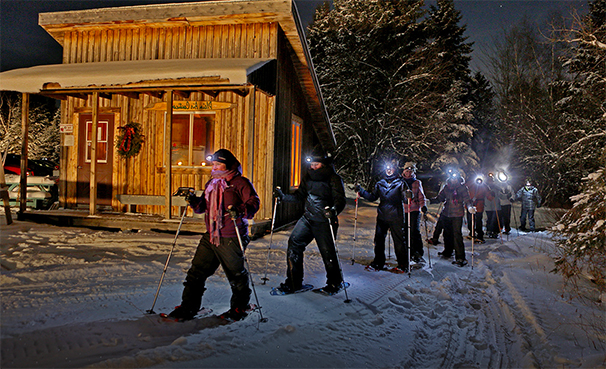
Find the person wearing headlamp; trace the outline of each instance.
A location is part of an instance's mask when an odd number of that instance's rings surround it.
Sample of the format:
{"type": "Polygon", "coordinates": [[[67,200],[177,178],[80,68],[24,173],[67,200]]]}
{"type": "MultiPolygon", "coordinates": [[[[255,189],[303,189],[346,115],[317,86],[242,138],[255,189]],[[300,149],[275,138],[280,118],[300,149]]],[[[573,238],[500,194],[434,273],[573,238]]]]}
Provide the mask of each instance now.
{"type": "Polygon", "coordinates": [[[315,239],[326,269],[326,286],[322,289],[329,293],[335,293],[341,290],[343,279],[330,226],[333,227],[335,238],[338,227],[338,220],[337,216],[345,207],[346,203],[344,186],[341,178],[335,171],[330,154],[326,154],[322,148],[318,146],[306,160],[309,165],[308,169],[296,191],[292,194],[284,194],[279,187],[274,190],[274,196],[280,201],[295,203],[304,202],[304,214],[297,222],[288,240],[287,257],[287,278],[277,289],[286,294],[294,293],[302,288],[304,275],[303,259],[305,250],[308,244],[315,239]]]}
{"type": "Polygon", "coordinates": [[[541,207],[542,199],[537,188],[532,185],[530,179],[527,179],[525,185],[516,192],[515,200],[521,200],[520,229],[521,231],[526,231],[526,218],[528,218],[529,227],[528,231],[535,232],[535,219],[534,217],[535,209],[541,207]]]}
{"type": "Polygon", "coordinates": [[[442,189],[436,197],[430,200],[431,204],[443,203],[444,207],[442,212],[444,231],[444,249],[440,254],[443,259],[451,259],[454,250],[455,260],[453,263],[461,267],[467,265],[463,240],[462,231],[463,216],[465,215],[465,207],[470,214],[476,213],[476,209],[472,204],[468,189],[464,184],[458,171],[451,171],[448,176],[446,185],[442,189]]]}
{"type": "Polygon", "coordinates": [[[507,235],[510,234],[511,228],[511,204],[510,200],[514,195],[512,187],[508,181],[508,177],[504,171],[498,171],[496,175],[497,180],[495,183],[496,188],[494,189],[497,195],[498,200],[500,203],[501,210],[498,213],[500,225],[503,230],[503,233],[507,235]]]}
{"type": "Polygon", "coordinates": [[[185,199],[196,214],[205,213],[206,232],[202,236],[193,258],[185,279],[181,303],[168,316],[181,320],[189,320],[194,318],[200,308],[206,280],[221,266],[230,284],[232,292],[229,310],[220,316],[238,321],[247,315],[251,291],[249,284],[249,274],[244,265],[244,255],[238,239],[242,239],[244,249],[249,242],[248,231],[248,220],[253,218],[260,207],[260,200],[252,183],[242,175],[241,163],[228,149],[220,149],[207,159],[212,162],[211,178],[206,184],[203,195],[198,197],[193,193],[188,194],[185,199]]]}
{"type": "Polygon", "coordinates": [[[369,201],[373,201],[380,200],[377,210],[377,215],[374,242],[374,259],[366,268],[367,270],[378,271],[384,269],[386,259],[385,256],[385,241],[388,231],[390,231],[394,242],[394,247],[399,269],[404,270],[408,268],[407,254],[404,241],[404,234],[402,226],[404,224],[402,203],[404,202],[405,197],[402,191],[402,178],[398,172],[398,164],[396,160],[391,160],[385,165],[385,169],[382,176],[383,178],[376,183],[374,189],[369,192],[357,184],[355,188],[356,192],[362,197],[369,201]]]}

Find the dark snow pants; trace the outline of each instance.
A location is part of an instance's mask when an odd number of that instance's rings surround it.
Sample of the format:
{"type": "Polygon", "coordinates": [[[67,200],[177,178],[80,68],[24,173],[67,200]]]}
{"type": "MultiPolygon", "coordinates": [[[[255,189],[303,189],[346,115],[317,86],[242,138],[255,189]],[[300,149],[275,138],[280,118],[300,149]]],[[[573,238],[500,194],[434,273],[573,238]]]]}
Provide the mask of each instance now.
{"type": "MultiPolygon", "coordinates": [[[[420,231],[420,222],[421,220],[420,211],[411,211],[410,214],[411,230],[410,228],[411,238],[411,242],[406,243],[411,245],[411,256],[416,256],[422,257],[424,254],[422,237],[420,231]]],[[[405,231],[407,242],[408,240],[408,225],[409,215],[407,212],[405,215],[405,226],[404,231],[405,231]]]]}
{"type": "MultiPolygon", "coordinates": [[[[474,223],[475,231],[473,232],[473,236],[477,239],[483,240],[484,238],[483,225],[483,212],[477,211],[475,214],[473,221],[474,223]]],[[[468,212],[466,212],[467,216],[467,226],[470,233],[470,236],[472,236],[472,214],[468,212]]]]}
{"type": "Polygon", "coordinates": [[[454,250],[456,260],[466,260],[465,252],[462,234],[462,229],[463,217],[443,217],[444,233],[443,237],[444,239],[444,248],[443,255],[447,257],[452,255],[454,250]]]}
{"type": "Polygon", "coordinates": [[[502,210],[498,211],[500,222],[501,227],[504,228],[505,232],[510,232],[511,230],[510,220],[511,218],[511,205],[501,205],[501,209],[502,210]]]}
{"type": "MultiPolygon", "coordinates": [[[[296,290],[301,288],[303,282],[304,272],[303,262],[304,256],[304,252],[308,244],[315,239],[326,269],[327,285],[340,285],[342,281],[342,277],[333,238],[328,220],[321,222],[311,221],[304,217],[301,217],[296,224],[288,241],[287,258],[287,278],[285,284],[296,290]]],[[[338,222],[332,222],[333,230],[336,238],[338,226],[338,222]]]]}
{"type": "MultiPolygon", "coordinates": [[[[209,233],[204,233],[200,241],[185,280],[181,306],[187,307],[195,311],[200,309],[202,296],[205,290],[205,283],[208,277],[214,274],[217,269],[221,265],[231,286],[232,294],[230,305],[231,309],[238,308],[243,309],[247,307],[250,300],[251,289],[249,287],[249,275],[244,265],[244,257],[237,238],[221,238],[219,247],[210,242],[210,237],[209,233]]],[[[242,239],[245,248],[248,243],[249,238],[245,235],[242,239]]]]}
{"type": "Polygon", "coordinates": [[[381,268],[384,266],[386,260],[385,255],[385,241],[388,231],[391,231],[391,233],[394,245],[394,252],[398,261],[398,264],[407,265],[407,252],[403,229],[403,218],[396,217],[390,221],[384,220],[377,218],[374,242],[375,245],[374,250],[374,259],[371,264],[381,268]]]}
{"type": "Polygon", "coordinates": [[[529,229],[529,230],[534,231],[535,229],[535,221],[534,216],[535,208],[531,209],[524,207],[523,206],[521,210],[520,223],[520,227],[521,229],[525,229],[526,223],[526,217],[528,217],[529,229]]]}
{"type": "Polygon", "coordinates": [[[438,216],[432,236],[433,244],[436,245],[443,230],[443,218],[441,214],[438,216]]]}
{"type": "Polygon", "coordinates": [[[500,226],[499,228],[500,221],[497,217],[497,211],[487,211],[486,214],[487,214],[486,231],[494,235],[499,234],[500,232],[500,226]]]}

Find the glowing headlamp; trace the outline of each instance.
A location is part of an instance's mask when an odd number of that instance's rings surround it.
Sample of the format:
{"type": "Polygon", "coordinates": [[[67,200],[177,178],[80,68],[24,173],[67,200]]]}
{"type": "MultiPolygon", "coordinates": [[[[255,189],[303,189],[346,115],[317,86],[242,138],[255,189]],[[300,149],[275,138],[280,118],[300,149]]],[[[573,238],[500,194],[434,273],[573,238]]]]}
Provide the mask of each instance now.
{"type": "Polygon", "coordinates": [[[497,179],[501,182],[505,182],[509,179],[508,178],[507,174],[503,171],[499,171],[498,173],[497,171],[497,179]]]}
{"type": "Polygon", "coordinates": [[[310,157],[306,157],[305,160],[307,163],[311,163],[312,162],[312,158],[310,157]]]}
{"type": "Polygon", "coordinates": [[[477,176],[475,180],[477,184],[481,184],[483,181],[483,177],[481,176],[477,176]]]}
{"type": "Polygon", "coordinates": [[[213,160],[213,155],[208,155],[207,157],[206,155],[206,160],[210,162],[213,160]]]}

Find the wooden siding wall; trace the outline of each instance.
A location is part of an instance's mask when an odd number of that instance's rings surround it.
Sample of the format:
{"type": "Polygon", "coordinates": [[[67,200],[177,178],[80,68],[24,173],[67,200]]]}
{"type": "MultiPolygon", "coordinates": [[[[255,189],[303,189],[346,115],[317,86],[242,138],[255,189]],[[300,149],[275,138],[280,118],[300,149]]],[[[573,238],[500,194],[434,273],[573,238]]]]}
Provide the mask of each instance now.
{"type": "MultiPolygon", "coordinates": [[[[155,28],[151,27],[79,30],[66,33],[64,47],[64,63],[180,58],[277,58],[278,23],[266,24],[241,24],[213,26],[155,28]]],[[[267,138],[273,137],[274,124],[275,98],[251,87],[251,92],[245,98],[232,92],[221,92],[214,99],[201,92],[192,93],[187,100],[193,101],[210,100],[235,103],[237,108],[216,111],[214,149],[225,148],[231,150],[242,163],[244,175],[252,180],[261,198],[262,207],[255,220],[269,219],[271,215],[274,158],[273,151],[274,141],[267,138]],[[254,114],[254,126],[250,120],[254,114]]],[[[142,124],[145,143],[140,154],[133,158],[125,159],[114,153],[112,208],[122,212],[127,208],[115,199],[117,194],[142,194],[164,196],[165,186],[163,164],[164,116],[162,112],[147,110],[143,107],[163,100],[141,93],[138,99],[117,95],[100,101],[101,112],[109,110],[116,112],[114,138],[119,134],[118,127],[134,121],[142,124]]],[[[190,186],[201,190],[209,178],[211,168],[173,168],[172,187],[190,186]]],[[[76,193],[78,154],[76,146],[68,148],[67,157],[66,205],[73,208],[76,204],[76,193]]],[[[65,115],[74,125],[74,137],[77,146],[79,132],[77,132],[79,113],[89,112],[93,102],[69,97],[63,104],[65,115]]],[[[151,214],[163,214],[163,206],[139,206],[136,211],[151,214]]],[[[178,207],[173,207],[173,214],[178,216],[178,207]]],[[[186,100],[175,96],[175,101],[186,100]]]]}
{"type": "MultiPolygon", "coordinates": [[[[293,65],[288,55],[285,37],[279,37],[278,58],[278,81],[277,96],[276,123],[274,159],[277,164],[274,168],[274,186],[280,186],[285,193],[289,193],[291,149],[291,120],[293,114],[303,119],[302,161],[311,150],[314,139],[314,131],[311,122],[311,117],[306,105],[301,86],[297,80],[293,65]]],[[[303,204],[285,203],[278,207],[275,225],[281,225],[293,221],[302,214],[303,204]]],[[[304,162],[302,166],[303,173],[308,169],[304,162]]]]}
{"type": "Polygon", "coordinates": [[[257,23],[248,24],[193,26],[178,25],[167,27],[134,25],[129,27],[124,25],[118,28],[88,28],[66,32],[64,36],[63,63],[73,63],[138,60],[213,58],[276,58],[278,23],[257,23]]]}

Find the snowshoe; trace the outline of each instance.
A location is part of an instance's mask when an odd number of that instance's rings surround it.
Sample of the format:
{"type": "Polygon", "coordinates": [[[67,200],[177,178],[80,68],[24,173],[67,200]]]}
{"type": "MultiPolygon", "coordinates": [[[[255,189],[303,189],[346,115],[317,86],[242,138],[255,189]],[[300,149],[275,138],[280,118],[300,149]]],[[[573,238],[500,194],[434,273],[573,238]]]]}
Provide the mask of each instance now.
{"type": "Polygon", "coordinates": [[[414,263],[419,264],[425,264],[425,261],[422,256],[416,255],[411,258],[414,263]]]}
{"type": "Polygon", "coordinates": [[[468,264],[467,260],[462,260],[458,259],[460,260],[456,260],[451,263],[454,265],[458,265],[456,266],[462,267],[468,264]]]}
{"type": "Polygon", "coordinates": [[[427,243],[431,245],[437,245],[441,243],[439,240],[435,240],[430,238],[426,240],[427,243]]]}
{"type": "Polygon", "coordinates": [[[337,286],[338,285],[328,285],[324,287],[311,290],[314,292],[330,296],[334,295],[338,293],[345,288],[349,287],[351,285],[347,282],[341,282],[341,284],[337,286]]]}
{"type": "Polygon", "coordinates": [[[213,309],[202,308],[196,311],[180,306],[176,306],[172,312],[168,314],[164,313],[160,313],[159,315],[162,319],[167,321],[184,322],[189,320],[193,320],[198,314],[207,315],[211,313],[213,309]]]}
{"type": "Polygon", "coordinates": [[[407,273],[408,268],[392,267],[393,268],[388,268],[387,271],[388,271],[395,274],[403,274],[407,273]]]}
{"type": "Polygon", "coordinates": [[[275,296],[286,295],[294,294],[309,291],[313,289],[313,285],[309,284],[303,284],[301,288],[299,289],[293,290],[289,287],[282,283],[281,282],[280,287],[272,287],[270,294],[275,296]]]}
{"type": "Polygon", "coordinates": [[[246,308],[242,309],[243,308],[237,308],[231,309],[217,316],[220,319],[229,322],[234,322],[239,321],[247,317],[249,313],[253,311],[257,308],[255,304],[249,304],[246,308]]]}
{"type": "Polygon", "coordinates": [[[385,268],[383,267],[378,267],[380,266],[373,264],[371,264],[365,267],[366,272],[367,271],[373,272],[377,272],[382,270],[385,268]]]}

